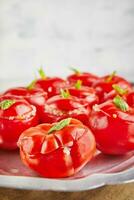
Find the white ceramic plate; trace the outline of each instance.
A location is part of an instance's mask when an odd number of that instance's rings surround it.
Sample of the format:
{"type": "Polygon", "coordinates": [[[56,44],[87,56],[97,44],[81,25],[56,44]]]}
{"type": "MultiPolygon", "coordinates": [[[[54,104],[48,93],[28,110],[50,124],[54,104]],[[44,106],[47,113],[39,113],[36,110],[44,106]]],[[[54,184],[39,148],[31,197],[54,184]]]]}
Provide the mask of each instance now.
{"type": "MultiPolygon", "coordinates": [[[[23,165],[20,159],[18,151],[10,151],[12,152],[4,151],[0,151],[0,186],[5,187],[25,189],[47,190],[58,191],[79,191],[88,190],[106,185],[123,183],[134,182],[134,152],[128,154],[124,156],[108,156],[104,155],[99,152],[96,155],[80,172],[73,176],[69,178],[61,179],[55,179],[41,178],[34,172],[23,165]]],[[[11,83],[2,88],[4,89],[11,85],[11,83]]]]}
{"type": "Polygon", "coordinates": [[[0,187],[7,187],[25,189],[47,190],[60,191],[78,191],[87,190],[99,187],[107,184],[116,184],[121,183],[134,182],[134,152],[128,154],[124,156],[107,156],[102,154],[98,152],[98,154],[78,173],[76,175],[69,178],[59,179],[53,179],[43,178],[39,177],[36,173],[24,166],[21,161],[19,156],[19,152],[13,151],[15,152],[0,151],[0,187]]]}

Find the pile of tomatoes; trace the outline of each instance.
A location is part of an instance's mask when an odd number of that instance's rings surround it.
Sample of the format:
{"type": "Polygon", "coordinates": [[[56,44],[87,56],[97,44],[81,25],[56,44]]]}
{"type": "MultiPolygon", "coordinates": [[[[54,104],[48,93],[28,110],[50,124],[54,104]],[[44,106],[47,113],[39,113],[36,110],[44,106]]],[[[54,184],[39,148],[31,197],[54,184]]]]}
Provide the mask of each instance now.
{"type": "Polygon", "coordinates": [[[81,169],[94,155],[96,151],[96,147],[103,153],[110,155],[118,155],[125,154],[134,150],[134,92],[132,84],[123,78],[114,73],[101,77],[85,72],[81,72],[75,69],[73,73],[65,80],[59,77],[47,77],[41,67],[39,70],[40,78],[33,81],[26,87],[18,87],[9,89],[0,94],[0,149],[13,150],[19,148],[22,162],[45,177],[65,177],[73,175],[81,169]]]}

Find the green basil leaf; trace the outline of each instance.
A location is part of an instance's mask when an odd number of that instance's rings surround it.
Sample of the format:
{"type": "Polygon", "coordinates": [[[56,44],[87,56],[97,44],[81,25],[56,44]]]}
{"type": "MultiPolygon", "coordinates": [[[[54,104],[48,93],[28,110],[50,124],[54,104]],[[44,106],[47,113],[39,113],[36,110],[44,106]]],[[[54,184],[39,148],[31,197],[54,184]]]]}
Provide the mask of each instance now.
{"type": "Polygon", "coordinates": [[[80,74],[81,74],[80,70],[76,69],[77,68],[70,67],[70,68],[74,73],[79,75],[80,74]]]}
{"type": "Polygon", "coordinates": [[[81,80],[77,80],[77,82],[75,84],[75,88],[77,89],[81,89],[82,83],[82,81],[81,80]]]}
{"type": "Polygon", "coordinates": [[[0,102],[0,108],[3,110],[5,110],[11,107],[15,102],[15,100],[4,100],[0,102]]]}
{"type": "Polygon", "coordinates": [[[42,67],[40,67],[38,71],[39,74],[42,79],[46,79],[46,75],[42,67]]]}
{"type": "Polygon", "coordinates": [[[34,79],[27,87],[28,90],[30,90],[34,89],[36,81],[36,79],[34,79]]]}
{"type": "Polygon", "coordinates": [[[125,112],[129,110],[129,106],[128,105],[123,98],[118,95],[113,99],[113,102],[117,108],[121,109],[120,110],[125,112]]]}
{"type": "Polygon", "coordinates": [[[68,89],[65,90],[61,89],[61,94],[60,92],[61,97],[65,98],[69,98],[71,96],[68,89]]]}
{"type": "Polygon", "coordinates": [[[123,95],[128,93],[128,90],[126,89],[121,88],[119,85],[115,84],[112,85],[112,86],[115,91],[120,95],[123,95]]]}
{"type": "Polygon", "coordinates": [[[54,126],[49,129],[48,134],[50,134],[54,131],[57,131],[62,129],[70,124],[71,118],[67,118],[65,119],[64,119],[59,122],[57,122],[54,126]]]}
{"type": "Polygon", "coordinates": [[[113,71],[111,75],[110,74],[106,80],[106,82],[111,82],[113,78],[116,74],[118,72],[114,71],[113,71]]]}

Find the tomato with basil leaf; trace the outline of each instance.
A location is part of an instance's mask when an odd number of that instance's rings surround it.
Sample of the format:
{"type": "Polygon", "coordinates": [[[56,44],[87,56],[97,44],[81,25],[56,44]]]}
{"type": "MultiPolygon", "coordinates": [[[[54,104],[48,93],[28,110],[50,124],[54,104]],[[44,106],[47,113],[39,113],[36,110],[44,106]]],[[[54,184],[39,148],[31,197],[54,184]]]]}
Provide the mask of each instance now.
{"type": "Polygon", "coordinates": [[[123,89],[120,85],[116,84],[113,84],[112,86],[113,90],[112,90],[108,93],[104,93],[104,95],[102,99],[101,98],[101,102],[104,102],[111,99],[112,100],[116,95],[120,95],[121,96],[126,100],[127,96],[130,92],[131,91],[130,88],[127,88],[123,89]]]}
{"type": "Polygon", "coordinates": [[[101,77],[100,79],[93,84],[93,86],[95,89],[100,99],[100,103],[104,101],[105,97],[108,94],[106,93],[110,93],[113,89],[113,85],[115,84],[122,88],[122,89],[130,91],[128,90],[132,90],[132,86],[131,83],[130,83],[122,77],[116,75],[116,71],[115,70],[112,74],[101,77]]]}
{"type": "Polygon", "coordinates": [[[44,177],[57,178],[72,176],[84,167],[87,162],[90,161],[94,154],[96,149],[96,145],[94,137],[90,129],[85,126],[79,121],[71,118],[67,118],[57,123],[51,124],[48,123],[39,125],[35,127],[31,128],[27,130],[22,133],[19,139],[18,144],[20,151],[21,158],[24,164],[34,170],[42,176],[44,177]]]}
{"type": "Polygon", "coordinates": [[[9,97],[9,95],[14,97],[18,97],[22,98],[26,100],[31,104],[35,106],[38,112],[38,113],[40,117],[40,112],[42,112],[43,107],[44,109],[44,105],[45,103],[47,98],[47,94],[44,90],[40,88],[36,88],[35,85],[35,81],[35,80],[31,82],[33,83],[31,83],[26,87],[17,87],[9,89],[3,93],[5,94],[3,95],[8,95],[9,97]]]}
{"type": "Polygon", "coordinates": [[[83,100],[88,103],[91,108],[92,106],[93,105],[99,102],[99,99],[94,88],[86,86],[83,86],[82,82],[81,80],[77,80],[76,83],[72,84],[71,86],[67,88],[69,92],[72,96],[77,96],[75,97],[79,98],[82,102],[83,100]]]}
{"type": "Polygon", "coordinates": [[[16,97],[6,96],[1,96],[0,99],[0,148],[3,149],[10,149],[8,150],[16,149],[17,147],[17,142],[20,135],[23,131],[30,127],[34,126],[38,124],[38,119],[36,111],[36,107],[33,106],[26,101],[22,99],[16,97]]]}
{"type": "Polygon", "coordinates": [[[90,126],[91,129],[94,134],[96,140],[97,146],[97,148],[105,154],[116,155],[124,154],[134,150],[134,111],[121,96],[117,95],[112,101],[107,101],[99,105],[94,106],[89,118],[90,126]]]}
{"type": "Polygon", "coordinates": [[[40,78],[41,79],[37,79],[35,83],[35,86],[38,87],[42,88],[46,93],[47,91],[48,98],[49,98],[53,96],[58,95],[60,93],[60,89],[65,87],[67,84],[67,83],[64,79],[57,77],[47,77],[45,74],[43,69],[41,67],[38,72],[39,72],[40,78]]]}
{"type": "Polygon", "coordinates": [[[74,83],[78,80],[81,80],[84,86],[92,86],[95,82],[99,80],[99,77],[91,73],[87,72],[81,72],[78,70],[74,68],[71,68],[71,69],[74,73],[68,76],[67,79],[70,83],[74,83]]]}
{"type": "Polygon", "coordinates": [[[78,98],[74,96],[72,96],[69,92],[69,90],[61,90],[61,94],[50,98],[46,101],[46,103],[44,107],[44,111],[42,113],[41,118],[42,123],[51,123],[59,121],[62,119],[70,117],[75,118],[81,121],[86,125],[88,126],[89,124],[89,115],[91,111],[91,109],[89,105],[86,101],[82,101],[78,98]]]}

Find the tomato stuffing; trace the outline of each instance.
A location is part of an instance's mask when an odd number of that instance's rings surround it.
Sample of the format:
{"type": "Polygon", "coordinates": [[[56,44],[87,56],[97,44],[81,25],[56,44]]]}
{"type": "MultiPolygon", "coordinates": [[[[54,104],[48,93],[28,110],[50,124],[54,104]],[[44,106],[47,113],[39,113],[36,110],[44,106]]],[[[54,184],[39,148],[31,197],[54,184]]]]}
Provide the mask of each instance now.
{"type": "Polygon", "coordinates": [[[44,111],[42,113],[41,120],[42,118],[42,123],[51,123],[59,121],[62,119],[70,117],[75,118],[81,121],[86,125],[88,126],[89,124],[89,115],[91,111],[91,109],[88,103],[84,101],[80,102],[82,101],[78,98],[74,96],[70,95],[71,94],[67,91],[69,90],[65,91],[63,90],[60,95],[55,96],[48,99],[44,107],[44,111]]]}
{"type": "Polygon", "coordinates": [[[94,88],[86,86],[83,86],[82,82],[83,81],[79,80],[74,84],[72,84],[67,88],[70,94],[71,95],[76,97],[80,99],[79,100],[82,102],[83,100],[88,103],[89,106],[91,107],[95,104],[99,102],[99,99],[94,88]]]}

